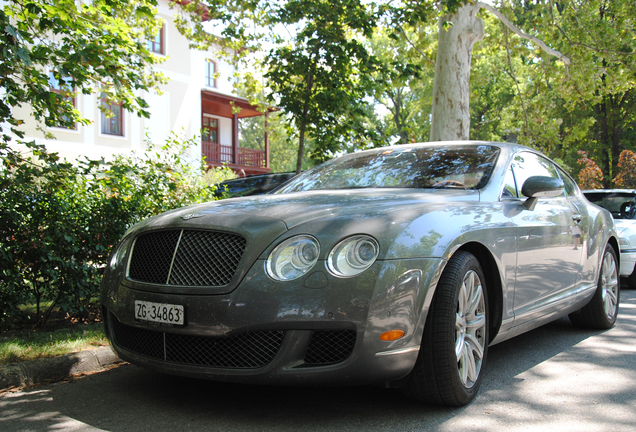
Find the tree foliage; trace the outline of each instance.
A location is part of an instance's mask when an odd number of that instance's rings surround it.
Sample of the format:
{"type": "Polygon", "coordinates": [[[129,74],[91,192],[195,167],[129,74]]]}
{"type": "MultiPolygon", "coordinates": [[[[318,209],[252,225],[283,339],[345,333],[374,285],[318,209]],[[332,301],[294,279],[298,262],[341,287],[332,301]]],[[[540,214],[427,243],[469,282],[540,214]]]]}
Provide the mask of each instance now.
{"type": "Polygon", "coordinates": [[[395,29],[379,28],[367,42],[369,49],[382,65],[371,75],[374,82],[373,93],[374,102],[385,109],[386,113],[380,113],[377,123],[377,128],[383,144],[396,143],[402,144],[406,143],[426,141],[430,133],[430,113],[434,67],[434,63],[431,59],[434,55],[436,28],[422,24],[414,27],[405,25],[395,29]]]}
{"type": "Polygon", "coordinates": [[[68,100],[76,94],[103,93],[111,100],[121,102],[124,108],[148,116],[148,106],[138,91],[156,89],[164,80],[160,74],[152,71],[152,66],[161,60],[146,47],[146,40],[157,32],[162,22],[155,20],[157,0],[96,0],[88,2],[78,2],[74,0],[58,0],[54,2],[42,0],[10,0],[3,3],[0,9],[0,29],[2,45],[0,52],[0,119],[3,141],[10,141],[9,131],[21,138],[24,133],[21,129],[22,119],[16,117],[15,108],[23,104],[29,104],[34,118],[48,126],[73,126],[77,122],[84,124],[89,122],[68,100]],[[52,80],[61,86],[61,92],[52,91],[52,80]]]}
{"type": "MultiPolygon", "coordinates": [[[[529,2],[516,0],[498,2],[498,6],[507,17],[514,17],[516,24],[530,34],[536,35],[572,60],[568,67],[514,34],[507,35],[502,24],[489,25],[488,50],[506,54],[500,57],[506,71],[510,76],[510,89],[514,91],[514,98],[502,105],[501,115],[493,112],[490,118],[509,118],[509,130],[516,131],[519,142],[538,148],[555,157],[561,159],[576,170],[579,150],[585,150],[590,158],[596,161],[604,174],[603,185],[608,188],[616,174],[620,152],[625,149],[634,149],[635,101],[636,41],[633,37],[635,13],[631,2],[598,0],[583,2],[559,2],[541,1],[529,2]]],[[[482,93],[477,98],[489,97],[482,93]]]]}
{"type": "Polygon", "coordinates": [[[341,145],[340,139],[356,132],[356,120],[363,111],[364,99],[370,90],[369,74],[377,68],[377,62],[367,51],[363,43],[353,36],[369,37],[373,29],[374,16],[368,5],[358,0],[341,0],[328,2],[303,0],[289,0],[277,11],[277,21],[285,25],[299,27],[293,39],[272,49],[268,54],[266,62],[268,68],[265,76],[271,89],[270,100],[290,115],[298,131],[299,142],[297,171],[301,171],[306,136],[311,134],[319,143],[319,151],[325,153],[339,149],[341,145]]]}
{"type": "Polygon", "coordinates": [[[581,188],[585,190],[600,189],[602,188],[603,174],[601,170],[593,160],[589,159],[585,151],[578,151],[579,157],[578,163],[580,167],[580,171],[578,177],[578,183],[581,188]]]}
{"type": "Polygon", "coordinates": [[[616,187],[621,188],[627,188],[636,189],[636,153],[629,150],[623,150],[620,155],[620,157],[617,165],[619,170],[618,174],[614,180],[613,180],[616,187]]]}

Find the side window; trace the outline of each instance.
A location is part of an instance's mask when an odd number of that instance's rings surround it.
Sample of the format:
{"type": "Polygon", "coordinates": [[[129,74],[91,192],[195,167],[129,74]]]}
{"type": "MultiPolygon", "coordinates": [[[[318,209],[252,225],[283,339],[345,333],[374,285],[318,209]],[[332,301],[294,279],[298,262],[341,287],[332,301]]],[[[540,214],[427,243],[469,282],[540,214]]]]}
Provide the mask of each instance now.
{"type": "Polygon", "coordinates": [[[529,177],[536,176],[545,176],[560,179],[558,170],[554,164],[548,160],[536,154],[528,152],[523,152],[518,155],[515,158],[512,165],[519,191],[522,189],[524,183],[529,177]]]}
{"type": "Polygon", "coordinates": [[[560,176],[564,183],[566,196],[574,196],[576,193],[577,187],[573,180],[566,174],[560,170],[559,171],[560,176]]]}
{"type": "Polygon", "coordinates": [[[517,188],[512,168],[512,165],[508,170],[504,182],[504,187],[502,193],[502,198],[518,198],[517,188]]]}

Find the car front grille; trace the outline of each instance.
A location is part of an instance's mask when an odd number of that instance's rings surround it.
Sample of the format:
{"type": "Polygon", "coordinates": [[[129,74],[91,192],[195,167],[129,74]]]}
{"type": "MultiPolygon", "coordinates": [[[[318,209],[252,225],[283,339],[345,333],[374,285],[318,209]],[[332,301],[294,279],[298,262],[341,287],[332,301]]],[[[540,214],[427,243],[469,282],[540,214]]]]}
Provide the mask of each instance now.
{"type": "Polygon", "coordinates": [[[202,286],[224,286],[229,284],[235,273],[246,246],[245,237],[235,234],[213,231],[183,230],[164,230],[146,233],[137,237],[134,244],[127,277],[136,281],[157,284],[201,287],[202,286]]]}
{"type": "Polygon", "coordinates": [[[312,366],[335,364],[345,361],[352,354],[356,340],[356,331],[352,330],[321,330],[319,331],[314,331],[304,357],[305,365],[312,366]]]}
{"type": "Polygon", "coordinates": [[[217,368],[250,369],[260,368],[268,365],[278,353],[285,335],[285,331],[257,331],[226,337],[197,336],[168,333],[133,327],[120,323],[115,316],[109,313],[108,321],[114,344],[128,351],[142,356],[173,363],[217,368]]]}

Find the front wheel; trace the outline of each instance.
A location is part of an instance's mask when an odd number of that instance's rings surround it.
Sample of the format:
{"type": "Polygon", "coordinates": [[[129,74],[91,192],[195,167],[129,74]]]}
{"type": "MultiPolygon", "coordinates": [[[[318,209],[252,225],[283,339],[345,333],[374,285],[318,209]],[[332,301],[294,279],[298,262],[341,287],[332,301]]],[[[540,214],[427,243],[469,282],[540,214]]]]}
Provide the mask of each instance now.
{"type": "Polygon", "coordinates": [[[579,310],[569,315],[571,322],[575,325],[579,327],[594,329],[610,329],[614,324],[618,314],[620,295],[620,285],[616,253],[613,247],[608,244],[605,249],[599,273],[599,277],[596,290],[594,295],[588,304],[579,310]]]}
{"type": "Polygon", "coordinates": [[[422,402],[451,406],[462,406],[471,402],[478,392],[486,359],[488,344],[488,309],[487,294],[482,269],[477,259],[469,252],[459,251],[452,257],[443,272],[437,287],[427,318],[419,356],[403,390],[405,394],[422,402]]]}

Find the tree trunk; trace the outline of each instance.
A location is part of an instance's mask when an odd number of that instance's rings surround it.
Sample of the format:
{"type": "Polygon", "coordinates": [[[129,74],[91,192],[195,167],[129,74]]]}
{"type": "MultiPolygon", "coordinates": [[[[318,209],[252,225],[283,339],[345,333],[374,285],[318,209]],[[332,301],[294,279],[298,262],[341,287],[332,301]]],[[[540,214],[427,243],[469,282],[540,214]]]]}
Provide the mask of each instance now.
{"type": "Polygon", "coordinates": [[[305,138],[306,124],[304,117],[303,117],[299,126],[299,144],[297,160],[296,169],[296,173],[299,174],[302,172],[302,168],[304,153],[305,138]]]}
{"type": "Polygon", "coordinates": [[[393,109],[388,108],[392,114],[395,126],[400,138],[399,144],[406,144],[410,142],[408,131],[405,128],[406,119],[408,115],[404,113],[404,109],[402,97],[402,88],[397,88],[394,94],[389,91],[389,97],[393,105],[393,109]]]}
{"type": "Polygon", "coordinates": [[[605,149],[599,165],[604,174],[604,187],[608,188],[612,187],[614,177],[617,175],[617,164],[619,160],[621,151],[623,150],[622,139],[624,122],[622,116],[622,111],[623,101],[626,95],[608,95],[603,98],[601,102],[594,107],[599,130],[598,140],[601,148],[605,149]]]}
{"type": "Polygon", "coordinates": [[[470,121],[469,98],[469,84],[472,50],[475,43],[483,39],[485,31],[483,21],[476,16],[480,9],[480,5],[476,4],[462,6],[455,14],[440,19],[438,44],[432,106],[431,141],[460,140],[469,140],[470,121]],[[452,22],[451,26],[444,28],[444,22],[452,22]]]}
{"type": "Polygon", "coordinates": [[[302,114],[300,117],[299,132],[299,144],[296,168],[296,173],[299,174],[302,172],[302,168],[304,155],[305,140],[306,128],[309,123],[307,119],[310,107],[311,94],[313,90],[313,85],[317,67],[317,63],[319,60],[319,54],[320,46],[316,45],[313,50],[312,55],[311,67],[305,77],[306,86],[305,95],[305,99],[302,114]]]}

